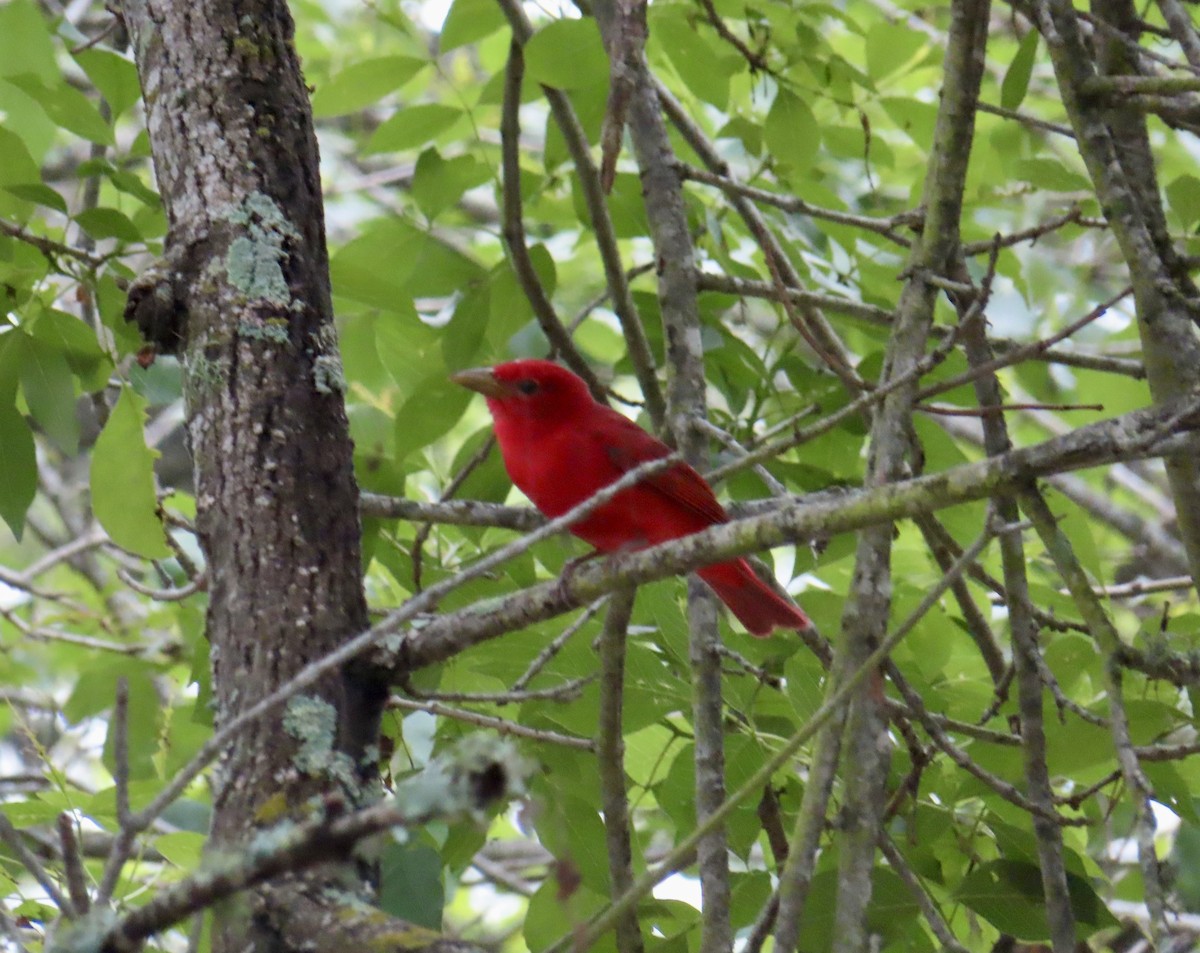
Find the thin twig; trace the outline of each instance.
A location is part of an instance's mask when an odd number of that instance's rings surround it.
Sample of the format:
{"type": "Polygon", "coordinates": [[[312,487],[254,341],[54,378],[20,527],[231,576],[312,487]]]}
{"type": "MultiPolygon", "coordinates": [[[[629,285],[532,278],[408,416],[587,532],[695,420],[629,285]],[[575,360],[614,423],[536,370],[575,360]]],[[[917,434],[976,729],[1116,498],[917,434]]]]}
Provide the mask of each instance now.
{"type": "Polygon", "coordinates": [[[37,249],[53,262],[55,255],[64,255],[79,261],[93,269],[101,268],[112,256],[96,256],[63,243],[32,234],[22,228],[0,218],[0,232],[37,249]]]}
{"type": "Polygon", "coordinates": [[[1200,72],[1200,38],[1197,34],[1191,15],[1179,0],[1157,0],[1157,4],[1168,26],[1173,37],[1179,45],[1192,69],[1200,72]]]}
{"type": "Polygon", "coordinates": [[[1195,583],[1191,576],[1183,575],[1165,578],[1138,580],[1132,582],[1103,586],[1093,586],[1093,592],[1098,596],[1109,599],[1134,598],[1153,593],[1169,591],[1184,591],[1194,589],[1195,583]]]}
{"type": "Polygon", "coordinates": [[[530,728],[520,723],[455,707],[435,701],[410,699],[399,696],[391,696],[388,701],[388,706],[409,711],[420,711],[495,730],[500,733],[512,735],[586,751],[595,751],[595,744],[592,740],[543,729],[530,728]]]}
{"type": "MultiPolygon", "coordinates": [[[[1068,822],[1050,808],[1032,801],[1014,784],[983,768],[949,738],[939,721],[930,716],[919,693],[912,688],[894,665],[888,668],[889,679],[899,688],[909,713],[923,726],[935,745],[961,768],[995,791],[998,795],[1033,816],[1040,816],[1052,823],[1061,825],[1090,823],[1085,819],[1078,819],[1068,822]]],[[[1017,524],[1026,527],[1031,524],[1017,524]]]]}
{"type": "Polygon", "coordinates": [[[718,481],[733,473],[772,458],[785,451],[812,440],[837,426],[844,421],[857,416],[866,409],[879,404],[899,389],[909,385],[944,361],[957,342],[957,334],[951,334],[904,372],[896,375],[884,383],[871,389],[833,413],[783,439],[759,447],[736,460],[710,471],[706,476],[712,482],[718,481]]]}
{"type": "MultiPolygon", "coordinates": [[[[616,919],[631,909],[659,883],[680,869],[680,865],[694,852],[699,841],[711,828],[724,823],[741,804],[758,795],[779,769],[783,767],[808,740],[839,711],[848,698],[895,648],[946,591],[941,582],[904,621],[884,638],[874,652],[832,692],[801,728],[797,731],[735,791],[726,798],[717,812],[696,825],[660,862],[658,867],[641,875],[632,886],[587,925],[562,937],[546,949],[545,953],[563,953],[577,943],[584,950],[615,925],[616,919]]],[[[1005,534],[1008,528],[1000,527],[987,530],[964,554],[964,565],[976,559],[995,533],[1005,534]]]]}
{"type": "Polygon", "coordinates": [[[606,402],[605,388],[579,352],[545,291],[528,250],[524,222],[524,207],[521,187],[519,110],[524,69],[524,57],[522,44],[514,40],[510,45],[508,62],[506,67],[501,122],[501,147],[503,182],[503,235],[517,281],[530,304],[536,319],[551,346],[551,357],[558,356],[587,383],[590,391],[597,402],[606,402]]]}
{"type": "Polygon", "coordinates": [[[546,518],[530,507],[514,507],[474,500],[454,500],[434,502],[423,502],[407,498],[364,492],[360,500],[360,511],[366,516],[388,519],[402,519],[418,522],[435,522],[448,525],[489,526],[527,532],[544,524],[546,518]]]}
{"type": "Polygon", "coordinates": [[[1017,121],[1034,128],[1050,132],[1069,138],[1074,139],[1074,133],[1070,127],[1059,123],[1050,122],[1019,111],[980,101],[978,105],[979,111],[993,114],[1005,118],[1017,121]]]}
{"type": "Polygon", "coordinates": [[[90,908],[90,899],[87,886],[87,877],[76,829],[76,819],[71,812],[65,811],[58,816],[57,824],[64,876],[72,902],[79,915],[86,915],[90,908]]]}
{"type": "Polygon", "coordinates": [[[119,953],[135,953],[149,937],[196,913],[211,908],[222,900],[283,873],[293,873],[344,855],[361,840],[393,827],[415,828],[440,818],[457,818],[470,809],[477,809],[500,797],[510,796],[511,789],[521,783],[509,765],[496,764],[504,784],[499,791],[493,783],[480,790],[455,795],[453,779],[436,778],[446,789],[446,797],[431,797],[423,790],[423,797],[397,797],[339,817],[342,806],[336,802],[328,803],[309,820],[258,833],[239,848],[212,854],[205,865],[192,875],[159,891],[149,902],[128,912],[97,941],[93,948],[119,953]],[[407,804],[421,805],[411,810],[407,804]]]}
{"type": "Polygon", "coordinates": [[[129,572],[119,566],[116,572],[121,581],[138,593],[154,600],[164,602],[177,602],[182,601],[202,590],[206,587],[207,581],[204,573],[200,573],[185,585],[177,588],[160,588],[148,586],[140,582],[129,572]]]}
{"type": "Polygon", "coordinates": [[[114,770],[114,779],[118,832],[113,841],[96,893],[96,905],[101,906],[107,904],[114,894],[121,872],[132,853],[137,834],[147,826],[139,824],[131,813],[129,795],[130,770],[128,730],[129,682],[124,676],[117,680],[115,702],[112,718],[114,770]]]}
{"type": "MultiPolygon", "coordinates": [[[[848,351],[834,329],[820,312],[810,305],[804,305],[802,314],[789,305],[789,296],[785,293],[780,296],[790,319],[816,352],[850,389],[850,393],[857,393],[861,388],[848,351]]],[[[755,206],[746,198],[736,194],[731,196],[731,203],[760,247],[775,286],[799,289],[802,283],[779,241],[755,206]]],[[[711,171],[727,179],[733,179],[731,171],[719,152],[708,139],[702,129],[669,89],[656,80],[655,89],[663,111],[682,136],[711,171]]]]}
{"type": "Polygon", "coordinates": [[[394,611],[383,621],[345,643],[338,649],[306,665],[294,676],[266,697],[229,720],[206,741],[197,752],[146,807],[131,818],[129,831],[143,830],[168,807],[244,727],[281,705],[330,672],[337,671],[348,661],[359,655],[421,613],[431,609],[448,593],[528,550],[542,540],[560,532],[643,479],[678,462],[678,455],[671,455],[638,466],[559,517],[549,521],[520,539],[490,554],[456,575],[431,586],[394,611]]]}
{"type": "Polygon", "coordinates": [[[962,253],[967,257],[989,253],[996,247],[1005,248],[1026,242],[1035,242],[1046,235],[1073,224],[1085,227],[1101,229],[1107,228],[1106,220],[1083,216],[1081,207],[1075,206],[1066,213],[1034,226],[999,236],[998,241],[994,238],[963,244],[962,253]]]}
{"type": "Polygon", "coordinates": [[[1166,936],[1166,895],[1157,857],[1154,834],[1156,823],[1151,805],[1152,789],[1139,764],[1132,741],[1122,693],[1122,671],[1116,659],[1122,641],[1091,588],[1091,583],[1078,561],[1070,544],[1041,495],[1032,487],[1021,495],[1021,506],[1033,522],[1060,575],[1066,583],[1081,614],[1087,622],[1100,649],[1107,656],[1104,668],[1110,727],[1123,779],[1134,800],[1139,859],[1147,905],[1151,915],[1152,933],[1160,940],[1166,936]]]}
{"type": "MultiPolygon", "coordinates": [[[[666,418],[665,402],[655,372],[655,364],[648,340],[626,279],[614,228],[607,206],[598,171],[591,157],[586,136],[569,98],[562,90],[542,87],[553,117],[561,132],[576,170],[609,288],[614,311],[621,325],[630,359],[643,394],[647,410],[655,429],[661,431],[666,418]]],[[[510,24],[515,42],[525,44],[533,34],[533,28],[522,6],[515,0],[500,0],[500,6],[510,24]]]]}
{"type": "Polygon", "coordinates": [[[404,691],[410,698],[420,701],[429,701],[445,703],[458,702],[505,705],[537,700],[565,702],[577,699],[585,687],[597,679],[596,673],[572,679],[557,686],[536,690],[518,690],[490,693],[446,692],[421,692],[409,684],[404,685],[404,691]]]}
{"type": "Polygon", "coordinates": [[[731,31],[717,11],[713,0],[701,0],[701,4],[704,9],[709,22],[720,37],[735,49],[746,60],[752,72],[771,72],[765,56],[762,52],[757,52],[750,49],[744,41],[731,31]]]}
{"type": "Polygon", "coordinates": [[[1102,404],[1056,404],[1034,403],[1006,403],[982,408],[969,408],[935,404],[919,404],[913,410],[941,416],[970,417],[983,417],[1024,410],[1057,411],[1082,411],[1101,412],[1105,409],[1102,404]]]}
{"type": "Polygon", "coordinates": [[[941,949],[950,953],[967,953],[967,948],[959,942],[919,878],[886,831],[881,831],[879,835],[879,847],[889,866],[900,878],[914,898],[925,920],[941,945],[941,949]]]}
{"type": "MultiPolygon", "coordinates": [[[[1013,644],[1014,670],[1022,729],[1021,736],[1026,797],[1044,811],[1054,812],[1054,795],[1047,762],[1036,622],[1029,594],[1023,540],[1016,534],[1001,539],[1000,550],[1013,644]]],[[[1068,953],[1075,945],[1075,920],[1069,897],[1061,827],[1039,811],[1032,816],[1048,923],[1055,953],[1068,953]]],[[[963,322],[966,355],[970,366],[986,367],[993,359],[982,314],[975,314],[963,322]]],[[[1006,421],[1001,413],[982,418],[986,451],[992,458],[1003,454],[1011,448],[1006,421]]],[[[980,406],[995,406],[1001,402],[999,382],[994,372],[984,372],[973,381],[980,406]]],[[[994,506],[1005,520],[1014,521],[1020,517],[1015,497],[1010,493],[996,495],[994,506]]]]}
{"type": "Polygon", "coordinates": [[[718,174],[679,162],[676,167],[681,177],[719,188],[728,193],[739,195],[760,203],[770,205],[786,212],[862,229],[882,236],[903,247],[911,247],[911,239],[897,233],[899,228],[915,228],[920,226],[924,215],[918,210],[905,211],[887,218],[879,218],[815,206],[794,195],[773,192],[745,184],[718,174]]]}
{"type": "Polygon", "coordinates": [[[610,597],[606,595],[595,600],[585,608],[578,618],[536,655],[526,670],[512,685],[511,692],[522,692],[529,683],[578,631],[597,614],[610,597]]]}
{"type": "MultiPolygon", "coordinates": [[[[632,828],[626,786],[623,727],[624,676],[626,633],[633,607],[635,588],[619,589],[613,594],[599,642],[601,672],[599,713],[596,736],[597,768],[605,830],[611,893],[614,900],[633,884],[632,828]]],[[[642,953],[645,946],[636,911],[631,910],[617,920],[615,933],[618,953],[642,953]]]]}
{"type": "Polygon", "coordinates": [[[1065,340],[1106,314],[1109,309],[1134,292],[1132,286],[1128,286],[1080,318],[1048,337],[1032,343],[1015,347],[1005,351],[1002,357],[995,358],[952,377],[924,388],[918,392],[917,399],[923,400],[973,382],[982,376],[1027,360],[1050,349],[1053,345],[1065,340]]]}
{"type": "MultiPolygon", "coordinates": [[[[454,475],[439,495],[438,503],[444,503],[453,497],[473,472],[485,462],[495,445],[495,435],[490,435],[454,475]]],[[[410,551],[412,566],[413,587],[415,592],[421,592],[422,585],[423,547],[434,526],[433,521],[426,521],[417,529],[410,551]]]]}
{"type": "Polygon", "coordinates": [[[20,632],[22,637],[41,642],[57,642],[80,646],[96,651],[108,652],[120,655],[141,655],[148,647],[138,642],[120,643],[89,636],[31,625],[24,621],[17,612],[0,607],[0,617],[14,625],[20,632]]]}
{"type": "Polygon", "coordinates": [[[69,919],[74,919],[78,914],[72,902],[59,888],[37,858],[22,841],[21,836],[7,816],[0,811],[0,838],[10,849],[24,868],[32,875],[42,889],[63,915],[69,919]]]}

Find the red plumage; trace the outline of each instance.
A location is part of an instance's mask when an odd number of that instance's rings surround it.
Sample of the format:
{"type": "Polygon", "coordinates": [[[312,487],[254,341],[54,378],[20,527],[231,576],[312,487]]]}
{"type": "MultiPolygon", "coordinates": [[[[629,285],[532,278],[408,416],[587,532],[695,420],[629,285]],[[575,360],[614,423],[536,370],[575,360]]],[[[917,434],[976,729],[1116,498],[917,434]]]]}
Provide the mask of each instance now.
{"type": "MultiPolygon", "coordinates": [[[[486,395],[504,462],[511,479],[547,517],[558,517],[640,464],[669,455],[670,448],[619,413],[593,399],[583,380],[564,368],[543,360],[518,360],[491,368],[460,372],[453,380],[486,395]]],[[[730,518],[703,477],[682,461],[620,493],[571,527],[571,532],[605,553],[644,548],[698,532],[730,518]]],[[[812,624],[804,613],[758,578],[746,560],[740,558],[700,568],[698,574],[754,636],[764,637],[777,627],[803,629],[812,624]]]]}

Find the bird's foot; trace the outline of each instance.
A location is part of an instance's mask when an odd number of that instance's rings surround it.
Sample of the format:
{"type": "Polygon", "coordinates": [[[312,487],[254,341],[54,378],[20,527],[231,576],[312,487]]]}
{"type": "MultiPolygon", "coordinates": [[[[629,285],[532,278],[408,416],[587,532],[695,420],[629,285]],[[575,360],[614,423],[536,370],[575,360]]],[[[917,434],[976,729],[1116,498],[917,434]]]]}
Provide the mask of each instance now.
{"type": "Polygon", "coordinates": [[[582,556],[570,559],[565,563],[556,583],[557,594],[561,598],[565,598],[571,582],[575,574],[583,565],[607,554],[594,550],[582,556]]]}

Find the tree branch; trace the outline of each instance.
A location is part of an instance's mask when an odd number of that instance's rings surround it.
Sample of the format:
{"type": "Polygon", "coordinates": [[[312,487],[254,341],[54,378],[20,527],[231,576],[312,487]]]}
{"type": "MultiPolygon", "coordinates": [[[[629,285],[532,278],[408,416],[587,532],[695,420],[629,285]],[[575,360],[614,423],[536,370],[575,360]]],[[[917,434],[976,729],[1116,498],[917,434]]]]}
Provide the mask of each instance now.
{"type": "MultiPolygon", "coordinates": [[[[597,769],[601,792],[612,899],[629,889],[634,879],[632,856],[632,831],[626,787],[622,709],[624,702],[624,670],[627,627],[632,613],[635,590],[628,588],[614,591],[599,643],[601,671],[599,718],[596,737],[597,769]]],[[[635,910],[630,910],[616,922],[616,941],[618,953],[643,953],[644,943],[635,910]]]]}

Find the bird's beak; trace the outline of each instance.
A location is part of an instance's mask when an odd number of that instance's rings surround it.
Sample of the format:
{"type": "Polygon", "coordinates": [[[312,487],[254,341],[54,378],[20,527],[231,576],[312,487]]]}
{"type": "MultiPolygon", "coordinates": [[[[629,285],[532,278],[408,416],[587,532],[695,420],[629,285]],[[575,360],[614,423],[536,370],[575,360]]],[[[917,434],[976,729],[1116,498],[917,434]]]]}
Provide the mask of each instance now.
{"type": "Polygon", "coordinates": [[[482,394],[490,398],[502,398],[511,394],[511,390],[507,384],[497,379],[491,368],[484,367],[465,370],[450,375],[450,380],[454,383],[482,394]]]}

